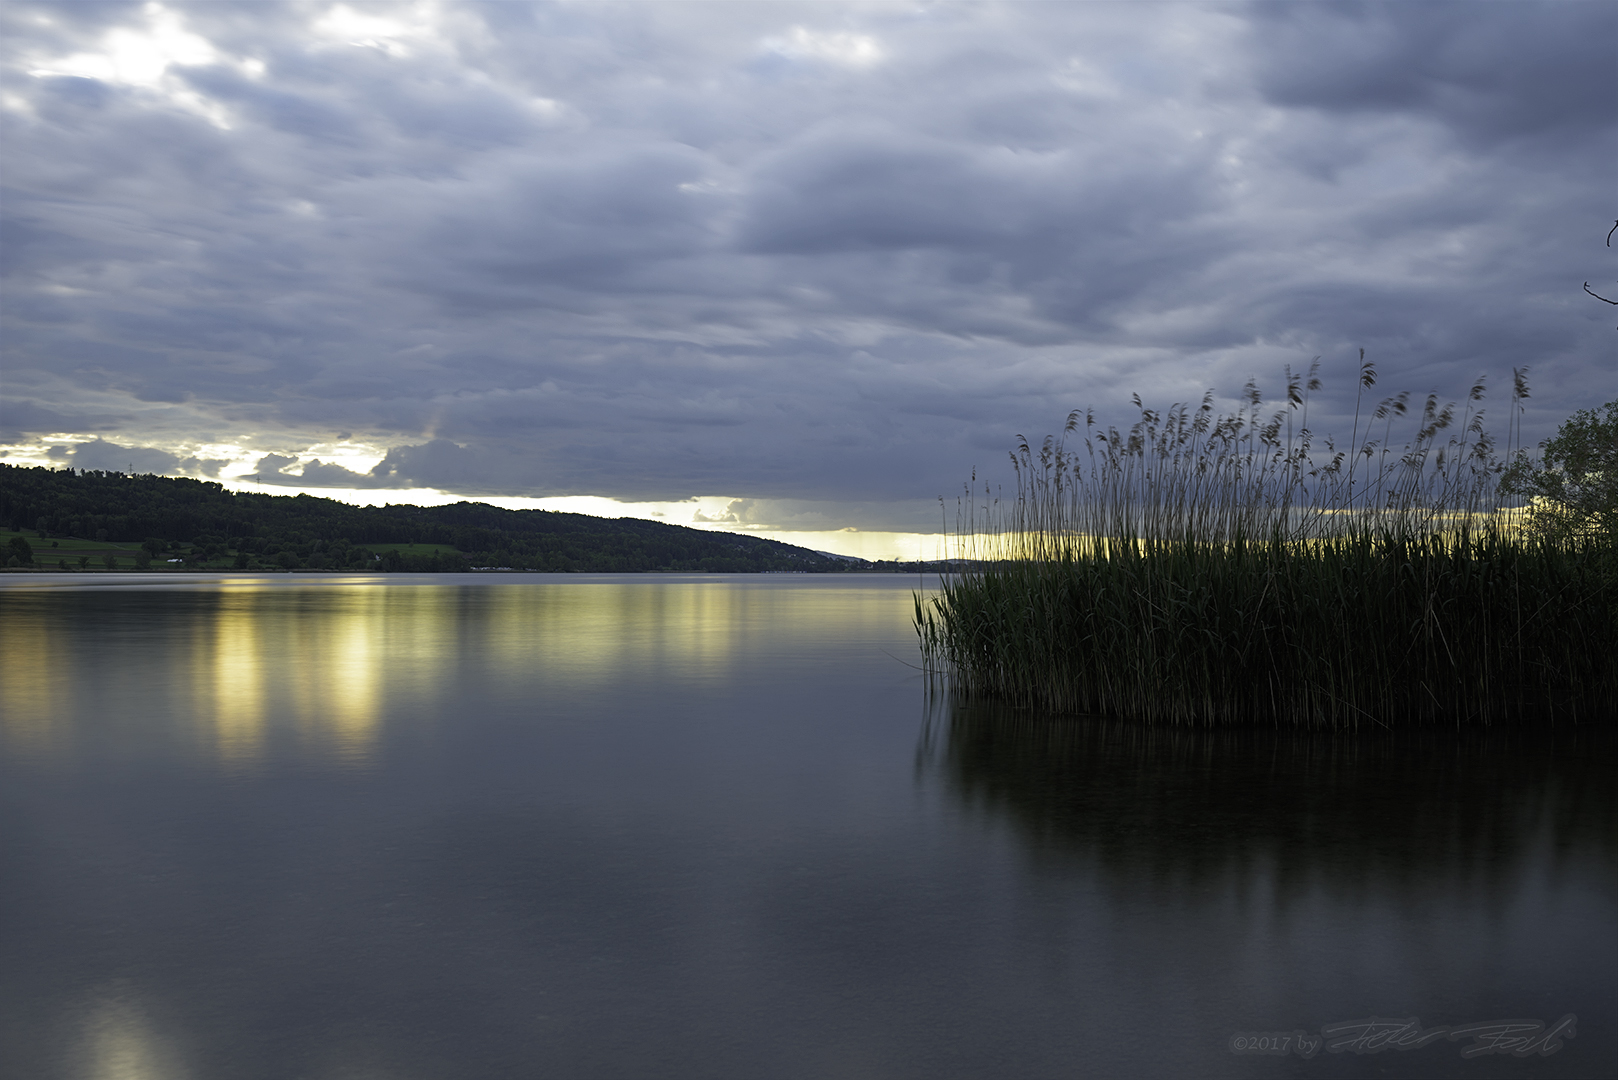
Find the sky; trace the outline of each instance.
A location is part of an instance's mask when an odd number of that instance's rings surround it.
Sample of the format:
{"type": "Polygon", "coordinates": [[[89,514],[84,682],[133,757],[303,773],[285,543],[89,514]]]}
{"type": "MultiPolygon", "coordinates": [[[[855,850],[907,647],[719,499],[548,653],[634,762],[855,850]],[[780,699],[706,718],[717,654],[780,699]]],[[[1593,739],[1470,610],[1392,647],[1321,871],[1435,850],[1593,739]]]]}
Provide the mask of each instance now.
{"type": "Polygon", "coordinates": [[[968,477],[1007,478],[1015,438],[1055,432],[1076,406],[1127,424],[1134,394],[1158,408],[1212,391],[1232,408],[1250,377],[1277,397],[1285,366],[1323,365],[1312,427],[1347,432],[1361,347],[1389,389],[1461,399],[1479,374],[1490,382],[1489,422],[1504,436],[1512,368],[1529,368],[1524,440],[1547,438],[1570,413],[1618,397],[1618,312],[1581,288],[1618,297],[1618,250],[1604,243],[1618,212],[1618,3],[1165,4],[1153,3],[7,3],[0,7],[1,453],[5,462],[200,476],[237,488],[402,504],[472,499],[743,530],[864,557],[926,557],[968,477]]]}

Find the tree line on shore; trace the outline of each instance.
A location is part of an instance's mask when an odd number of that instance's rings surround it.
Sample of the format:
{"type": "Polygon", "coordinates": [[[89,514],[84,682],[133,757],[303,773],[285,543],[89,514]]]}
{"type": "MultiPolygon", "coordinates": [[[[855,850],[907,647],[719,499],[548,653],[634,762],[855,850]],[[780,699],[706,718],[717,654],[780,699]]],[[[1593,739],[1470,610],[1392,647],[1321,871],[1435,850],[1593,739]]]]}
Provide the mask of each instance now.
{"type": "Polygon", "coordinates": [[[232,492],[216,481],[0,464],[0,525],[15,533],[0,561],[15,568],[94,565],[145,568],[175,563],[186,568],[311,569],[452,572],[481,568],[591,572],[830,572],[898,567],[846,560],[761,537],[713,532],[633,518],[612,519],[543,510],[509,510],[486,504],[356,506],[325,498],[232,492]],[[73,542],[70,549],[39,550],[54,537],[73,542]],[[25,529],[37,533],[35,544],[22,537],[25,529]]]}

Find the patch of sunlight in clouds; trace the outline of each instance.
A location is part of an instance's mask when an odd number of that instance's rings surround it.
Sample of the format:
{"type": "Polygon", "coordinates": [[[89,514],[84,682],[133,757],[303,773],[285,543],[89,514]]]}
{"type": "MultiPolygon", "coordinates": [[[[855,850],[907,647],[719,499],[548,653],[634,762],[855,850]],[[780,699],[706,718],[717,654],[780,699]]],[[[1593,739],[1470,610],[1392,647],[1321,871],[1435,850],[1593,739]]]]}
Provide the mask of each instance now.
{"type": "MultiPolygon", "coordinates": [[[[946,538],[938,534],[854,530],[850,529],[819,532],[788,531],[765,529],[747,529],[746,534],[823,552],[876,561],[900,561],[933,560],[948,557],[946,538]]],[[[710,531],[733,531],[710,527],[710,531]]]]}
{"type": "Polygon", "coordinates": [[[794,26],[786,35],[768,38],[763,42],[765,50],[792,59],[809,59],[825,61],[849,67],[868,67],[880,62],[884,56],[884,51],[875,37],[849,32],[817,32],[801,26],[794,26]]]}
{"type": "Polygon", "coordinates": [[[430,5],[395,4],[377,7],[364,12],[339,4],[313,23],[311,28],[318,36],[349,46],[375,49],[395,58],[404,58],[411,55],[411,49],[404,41],[408,39],[428,40],[433,34],[434,12],[430,5]]]}
{"type": "Polygon", "coordinates": [[[40,78],[67,76],[138,88],[152,93],[178,107],[201,116],[220,129],[233,127],[227,110],[170,73],[170,68],[231,64],[251,78],[259,78],[265,71],[262,61],[230,57],[220,52],[211,41],[187,29],[179,15],[157,3],[144,6],[145,27],[136,28],[118,27],[104,34],[94,49],[57,58],[37,60],[28,74],[40,78]]]}
{"type": "Polygon", "coordinates": [[[59,445],[66,440],[61,436],[52,435],[42,439],[23,443],[0,445],[0,463],[22,467],[53,467],[57,464],[49,457],[49,450],[52,445],[59,445]]]}

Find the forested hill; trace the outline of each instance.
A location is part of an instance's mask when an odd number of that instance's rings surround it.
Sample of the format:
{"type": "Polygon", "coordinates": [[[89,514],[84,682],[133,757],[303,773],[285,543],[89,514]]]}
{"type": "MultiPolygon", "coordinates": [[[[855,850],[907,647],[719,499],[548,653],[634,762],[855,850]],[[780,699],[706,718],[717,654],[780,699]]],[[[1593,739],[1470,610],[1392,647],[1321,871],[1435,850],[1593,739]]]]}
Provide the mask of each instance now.
{"type": "Polygon", "coordinates": [[[308,495],[276,496],[231,492],[216,482],[111,472],[55,470],[0,464],[0,524],[15,534],[0,563],[21,555],[20,564],[55,568],[61,556],[74,556],[85,566],[91,554],[108,566],[167,564],[174,560],[193,567],[374,569],[451,571],[477,567],[596,572],[696,571],[735,572],[844,570],[852,564],[779,542],[751,536],[711,532],[631,518],[610,519],[541,510],[507,510],[480,502],[424,507],[405,505],[366,508],[308,495]]]}

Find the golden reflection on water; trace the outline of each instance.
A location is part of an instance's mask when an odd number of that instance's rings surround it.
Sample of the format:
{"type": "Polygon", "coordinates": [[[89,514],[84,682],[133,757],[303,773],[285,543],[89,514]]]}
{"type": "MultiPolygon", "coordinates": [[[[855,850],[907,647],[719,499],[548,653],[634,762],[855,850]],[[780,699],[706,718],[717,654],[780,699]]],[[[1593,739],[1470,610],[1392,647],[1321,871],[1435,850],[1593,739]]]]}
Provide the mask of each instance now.
{"type": "Polygon", "coordinates": [[[149,1018],[126,987],[117,987],[113,993],[94,996],[88,1004],[75,1050],[77,1073],[89,1080],[181,1080],[190,1075],[173,1046],[154,1029],[149,1018]]]}
{"type": "Polygon", "coordinates": [[[382,621],[370,612],[349,610],[323,621],[316,639],[325,661],[318,667],[323,676],[317,699],[304,715],[314,717],[321,736],[341,757],[356,758],[365,754],[377,737],[381,711],[382,621]]]}
{"type": "Polygon", "coordinates": [[[284,718],[304,745],[321,756],[351,761],[364,759],[376,742],[382,713],[383,636],[392,625],[418,630],[432,622],[431,611],[388,612],[390,590],[343,588],[341,592],[316,594],[322,602],[307,606],[275,603],[277,589],[234,589],[223,596],[209,632],[197,636],[195,713],[198,725],[219,761],[237,766],[254,762],[263,757],[274,718],[284,718]]]}
{"type": "Polygon", "coordinates": [[[692,675],[718,673],[728,669],[749,604],[748,591],[702,584],[552,586],[539,597],[516,590],[492,590],[485,635],[477,644],[497,671],[514,672],[544,666],[548,679],[571,682],[613,679],[628,669],[657,665],[692,675]]]}
{"type": "Polygon", "coordinates": [[[265,706],[264,666],[259,624],[243,597],[228,594],[209,635],[198,637],[199,649],[211,649],[212,656],[199,657],[194,669],[198,674],[199,696],[207,705],[196,710],[202,724],[211,724],[212,745],[219,759],[240,764],[259,758],[264,742],[265,706]]]}
{"type": "Polygon", "coordinates": [[[10,617],[0,620],[0,723],[8,740],[20,749],[38,754],[50,750],[59,736],[54,719],[68,714],[72,706],[73,684],[60,660],[65,644],[63,637],[48,621],[34,617],[32,612],[7,613],[10,617]]]}
{"type": "MultiPolygon", "coordinates": [[[[383,598],[375,590],[353,589],[337,595],[335,604],[317,611],[287,612],[280,628],[282,648],[276,649],[284,667],[289,709],[303,744],[324,756],[349,761],[363,760],[379,736],[384,701],[381,693],[385,660],[383,637],[392,623],[383,598]]],[[[417,621],[407,612],[402,625],[409,626],[417,621]]]]}
{"type": "Polygon", "coordinates": [[[304,585],[223,582],[214,590],[164,594],[166,601],[105,594],[71,609],[52,606],[49,597],[14,607],[0,625],[0,725],[7,741],[35,753],[59,752],[118,729],[148,743],[165,730],[224,766],[244,768],[286,748],[336,762],[362,763],[375,753],[391,705],[441,703],[439,714],[448,720],[468,679],[488,692],[530,694],[609,683],[627,674],[682,680],[728,678],[758,649],[798,650],[813,640],[841,639],[909,611],[908,596],[897,589],[867,590],[712,580],[555,582],[490,585],[339,583],[304,585]],[[160,730],[144,719],[120,729],[121,716],[153,709],[167,721],[160,730]]]}

